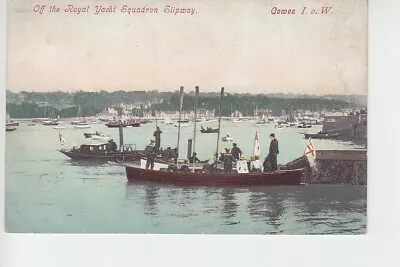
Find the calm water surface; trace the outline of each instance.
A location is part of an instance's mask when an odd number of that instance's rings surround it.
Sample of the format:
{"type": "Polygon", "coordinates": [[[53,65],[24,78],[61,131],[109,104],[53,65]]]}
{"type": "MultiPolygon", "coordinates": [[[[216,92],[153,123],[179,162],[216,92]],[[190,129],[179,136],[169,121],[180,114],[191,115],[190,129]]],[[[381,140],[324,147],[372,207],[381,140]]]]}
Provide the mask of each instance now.
{"type": "MultiPolygon", "coordinates": [[[[58,131],[67,139],[66,147],[87,142],[83,136],[83,132],[100,131],[111,136],[118,142],[118,129],[109,129],[101,124],[92,125],[92,129],[74,129],[66,122],[67,129],[56,130],[49,126],[28,126],[23,124],[14,132],[6,132],[6,214],[5,223],[7,232],[62,233],[185,233],[232,234],[360,234],[366,232],[367,188],[363,186],[339,185],[318,185],[279,187],[234,189],[224,188],[197,188],[135,184],[127,182],[124,169],[116,165],[81,163],[72,161],[57,151],[61,146],[58,139],[58,131]]],[[[252,123],[242,123],[238,124],[223,122],[223,134],[230,133],[248,157],[252,152],[255,131],[259,131],[262,152],[267,151],[269,143],[268,136],[270,132],[275,132],[279,141],[281,154],[278,159],[280,163],[285,163],[298,157],[304,152],[305,142],[300,132],[315,132],[321,129],[317,127],[306,129],[286,128],[278,130],[269,125],[257,126],[252,123]]],[[[134,144],[139,148],[143,148],[151,137],[155,127],[154,123],[135,128],[128,128],[124,130],[126,143],[134,144]]],[[[216,145],[216,134],[197,134],[196,149],[201,159],[211,158],[216,145]]],[[[176,146],[177,127],[159,124],[163,130],[162,146],[176,146]]],[[[346,142],[324,141],[314,140],[317,149],[348,149],[361,147],[346,142]]],[[[187,148],[187,139],[192,137],[192,127],[182,129],[181,152],[184,156],[187,148]]],[[[221,142],[220,147],[231,146],[221,142]]]]}

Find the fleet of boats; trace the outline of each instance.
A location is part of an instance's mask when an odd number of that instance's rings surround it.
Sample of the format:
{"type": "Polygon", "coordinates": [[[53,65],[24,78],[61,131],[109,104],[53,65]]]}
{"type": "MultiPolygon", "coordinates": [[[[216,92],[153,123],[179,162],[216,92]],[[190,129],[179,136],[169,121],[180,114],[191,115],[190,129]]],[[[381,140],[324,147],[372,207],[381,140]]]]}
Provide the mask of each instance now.
{"type": "MultiPolygon", "coordinates": [[[[219,123],[217,127],[201,126],[200,133],[213,133],[217,134],[215,151],[219,151],[219,140],[226,142],[231,142],[235,139],[229,134],[224,135],[220,140],[221,128],[221,120],[222,100],[225,88],[221,88],[221,93],[219,101],[219,114],[218,119],[212,118],[196,118],[198,91],[198,86],[196,90],[194,119],[181,118],[183,98],[183,88],[181,88],[181,103],[179,113],[179,119],[164,118],[161,123],[178,127],[178,139],[176,148],[157,149],[150,153],[147,148],[139,149],[134,145],[124,144],[123,137],[123,129],[127,127],[139,127],[143,124],[153,123],[151,119],[121,118],[113,118],[107,121],[101,120],[108,128],[119,128],[119,147],[110,136],[99,132],[84,132],[84,137],[93,141],[78,146],[74,145],[69,149],[58,149],[59,152],[74,160],[112,162],[125,168],[127,180],[131,182],[167,184],[182,186],[237,186],[241,187],[279,185],[299,185],[305,168],[296,168],[273,171],[242,171],[238,167],[234,167],[229,171],[223,168],[223,163],[219,162],[217,157],[209,162],[191,163],[179,156],[180,128],[193,126],[193,142],[187,155],[195,154],[196,126],[197,122],[201,124],[215,122],[219,123]],[[149,159],[153,166],[149,168],[149,159]]],[[[231,118],[231,122],[236,124],[243,123],[254,123],[260,126],[270,124],[279,130],[286,127],[301,128],[312,128],[312,124],[306,121],[298,121],[291,119],[283,120],[263,117],[231,118]]],[[[59,118],[53,116],[49,118],[35,119],[27,124],[33,126],[37,123],[47,126],[52,125],[54,129],[65,129],[66,126],[60,124],[59,118]]],[[[316,133],[303,133],[305,138],[322,139],[335,139],[341,137],[341,132],[329,131],[320,131],[316,133]]],[[[79,108],[77,118],[69,123],[75,128],[80,129],[90,128],[90,124],[85,118],[81,119],[81,109],[79,108]]],[[[15,131],[20,123],[12,120],[7,113],[6,131],[15,131]]],[[[65,140],[59,131],[60,141],[63,146],[65,140]]],[[[251,164],[248,159],[245,164],[251,164]]],[[[258,134],[255,139],[258,140],[258,134]]]]}
{"type": "MultiPolygon", "coordinates": [[[[229,186],[242,187],[249,187],[279,185],[300,185],[304,172],[304,168],[299,168],[286,170],[270,171],[263,172],[258,170],[244,172],[236,168],[228,169],[222,167],[223,163],[218,166],[217,156],[214,162],[199,163],[184,161],[179,161],[179,155],[178,153],[175,162],[159,159],[152,159],[153,168],[147,168],[146,165],[150,159],[143,155],[140,160],[140,166],[135,166],[125,163],[119,164],[125,168],[127,180],[130,182],[149,183],[164,184],[179,186],[202,186],[225,187],[229,186]]],[[[216,145],[218,151],[221,122],[221,115],[219,118],[217,131],[218,135],[216,145]]],[[[234,139],[228,134],[221,139],[224,141],[231,141],[234,139]]],[[[224,88],[221,88],[220,104],[219,105],[220,109],[219,113],[221,113],[221,104],[224,91],[224,88]]],[[[255,142],[255,150],[259,151],[259,143],[255,142]]],[[[181,88],[181,108],[183,99],[183,88],[181,88]]],[[[196,87],[196,102],[197,104],[198,87],[196,87]]],[[[196,130],[194,130],[194,135],[193,140],[196,140],[196,130]]],[[[179,150],[179,130],[178,132],[178,152],[179,150]]],[[[257,132],[255,141],[259,141],[257,132]]],[[[195,144],[191,148],[195,153],[195,144]]],[[[201,132],[208,131],[202,127],[201,132]]],[[[195,119],[194,129],[196,129],[196,117],[195,119]]],[[[245,162],[246,166],[251,162],[245,162]]],[[[178,123],[179,127],[182,123],[178,123]]]]}

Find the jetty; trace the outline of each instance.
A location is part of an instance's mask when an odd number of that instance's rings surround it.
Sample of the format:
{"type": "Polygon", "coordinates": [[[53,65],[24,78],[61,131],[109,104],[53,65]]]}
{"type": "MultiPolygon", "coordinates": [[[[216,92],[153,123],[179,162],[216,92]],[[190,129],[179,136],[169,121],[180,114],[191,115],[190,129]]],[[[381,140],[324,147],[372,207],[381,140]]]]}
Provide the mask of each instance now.
{"type": "Polygon", "coordinates": [[[340,133],[342,138],[352,140],[367,140],[367,114],[357,114],[359,115],[341,116],[325,116],[323,121],[323,125],[322,132],[327,133],[340,133]]]}
{"type": "Polygon", "coordinates": [[[305,166],[305,172],[302,179],[302,183],[311,184],[342,184],[363,185],[367,185],[367,151],[363,150],[317,150],[316,152],[315,167],[310,167],[307,157],[303,156],[293,161],[281,166],[281,170],[305,166]]]}

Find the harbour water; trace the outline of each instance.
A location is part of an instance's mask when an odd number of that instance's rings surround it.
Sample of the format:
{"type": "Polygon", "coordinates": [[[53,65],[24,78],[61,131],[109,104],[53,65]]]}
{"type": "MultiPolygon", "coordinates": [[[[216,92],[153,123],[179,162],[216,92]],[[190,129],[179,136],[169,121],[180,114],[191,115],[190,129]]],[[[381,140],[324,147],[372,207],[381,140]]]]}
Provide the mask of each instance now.
{"type": "MultiPolygon", "coordinates": [[[[16,131],[6,133],[6,148],[5,181],[6,197],[5,224],[7,232],[60,233],[111,233],[208,234],[361,234],[366,232],[367,190],[366,186],[338,185],[313,185],[301,186],[235,189],[221,188],[186,188],[127,183],[124,168],[106,163],[88,163],[72,161],[55,149],[67,148],[90,141],[84,138],[83,133],[98,131],[111,136],[118,144],[118,129],[107,128],[104,124],[93,124],[90,129],[75,129],[65,121],[66,129],[57,130],[50,126],[29,126],[22,123],[16,131]],[[61,146],[58,135],[59,131],[66,140],[65,146],[61,146]]],[[[248,158],[252,153],[255,131],[259,133],[263,158],[269,146],[269,133],[274,132],[279,140],[280,149],[279,164],[287,163],[303,154],[306,142],[301,132],[316,132],[320,130],[318,126],[308,129],[288,128],[276,129],[270,124],[258,126],[250,122],[237,123],[223,122],[221,135],[229,133],[248,158]]],[[[124,143],[134,144],[138,148],[144,148],[150,139],[155,128],[155,122],[136,128],[124,128],[124,143]]],[[[204,134],[198,133],[196,139],[196,151],[200,159],[211,158],[216,146],[216,134],[204,134]]],[[[163,132],[161,141],[162,147],[176,147],[178,127],[157,123],[163,132]]],[[[351,143],[325,140],[313,140],[316,149],[355,149],[363,147],[351,143]]],[[[186,155],[187,139],[193,137],[193,127],[181,128],[180,154],[186,155]]],[[[231,143],[221,142],[219,148],[231,147],[231,143]]],[[[216,123],[203,125],[216,127],[216,123]]]]}

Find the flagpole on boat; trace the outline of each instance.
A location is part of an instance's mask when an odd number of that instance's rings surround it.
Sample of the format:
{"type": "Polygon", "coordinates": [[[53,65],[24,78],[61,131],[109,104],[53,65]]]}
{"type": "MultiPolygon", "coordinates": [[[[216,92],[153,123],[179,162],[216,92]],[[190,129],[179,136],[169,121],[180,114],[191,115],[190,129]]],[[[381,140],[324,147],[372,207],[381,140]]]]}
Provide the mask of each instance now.
{"type": "Polygon", "coordinates": [[[217,169],[218,159],[219,141],[220,135],[221,116],[222,104],[222,99],[224,92],[224,87],[221,87],[221,92],[219,100],[219,112],[218,129],[217,140],[216,151],[215,162],[216,164],[215,166],[217,169]]]}
{"type": "MultiPolygon", "coordinates": [[[[194,115],[194,126],[193,143],[193,147],[192,156],[195,153],[196,149],[196,132],[197,116],[198,98],[199,90],[199,86],[196,86],[195,88],[195,92],[194,115]]],[[[192,172],[195,172],[195,160],[193,160],[193,168],[192,172]]]]}
{"type": "Polygon", "coordinates": [[[157,112],[155,109],[155,114],[156,128],[158,125],[157,112]]]}
{"type": "Polygon", "coordinates": [[[180,135],[181,117],[183,101],[183,96],[184,88],[182,85],[180,88],[180,106],[178,120],[178,133],[177,150],[177,155],[176,162],[174,163],[178,164],[179,153],[180,135]]]}

